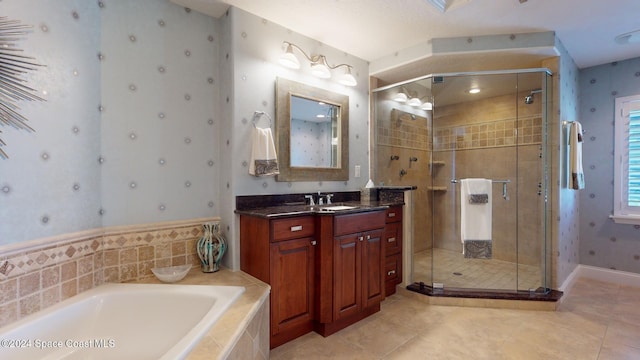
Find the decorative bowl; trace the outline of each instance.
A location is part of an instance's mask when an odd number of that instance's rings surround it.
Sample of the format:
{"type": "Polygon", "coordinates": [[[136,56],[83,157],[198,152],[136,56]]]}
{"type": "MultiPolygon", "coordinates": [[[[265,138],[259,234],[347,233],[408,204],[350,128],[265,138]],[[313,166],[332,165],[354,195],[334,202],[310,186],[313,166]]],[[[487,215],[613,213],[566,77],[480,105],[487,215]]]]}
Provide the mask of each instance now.
{"type": "Polygon", "coordinates": [[[167,283],[171,283],[179,281],[183,279],[192,267],[191,263],[186,265],[175,266],[156,268],[151,269],[155,276],[161,281],[167,283]]]}

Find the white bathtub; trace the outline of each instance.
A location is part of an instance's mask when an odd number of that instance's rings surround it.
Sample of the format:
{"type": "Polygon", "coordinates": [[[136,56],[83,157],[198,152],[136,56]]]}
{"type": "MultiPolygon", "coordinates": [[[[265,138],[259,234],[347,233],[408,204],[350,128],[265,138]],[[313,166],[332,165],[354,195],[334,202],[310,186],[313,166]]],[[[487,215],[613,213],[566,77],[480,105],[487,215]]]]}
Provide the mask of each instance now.
{"type": "Polygon", "coordinates": [[[245,287],[233,286],[179,285],[161,284],[106,284],[80,294],[0,329],[0,359],[175,359],[183,359],[201,338],[244,291],[245,287]]]}

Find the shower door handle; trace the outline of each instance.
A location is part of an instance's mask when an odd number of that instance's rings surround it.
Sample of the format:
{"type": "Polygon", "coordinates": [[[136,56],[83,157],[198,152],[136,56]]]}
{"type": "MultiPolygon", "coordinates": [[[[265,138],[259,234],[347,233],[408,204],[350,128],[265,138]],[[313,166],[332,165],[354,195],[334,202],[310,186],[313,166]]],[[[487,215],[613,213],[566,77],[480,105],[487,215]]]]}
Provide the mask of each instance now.
{"type": "Polygon", "coordinates": [[[502,187],[503,187],[502,191],[502,195],[504,200],[509,200],[507,189],[508,182],[503,182],[502,187]]]}

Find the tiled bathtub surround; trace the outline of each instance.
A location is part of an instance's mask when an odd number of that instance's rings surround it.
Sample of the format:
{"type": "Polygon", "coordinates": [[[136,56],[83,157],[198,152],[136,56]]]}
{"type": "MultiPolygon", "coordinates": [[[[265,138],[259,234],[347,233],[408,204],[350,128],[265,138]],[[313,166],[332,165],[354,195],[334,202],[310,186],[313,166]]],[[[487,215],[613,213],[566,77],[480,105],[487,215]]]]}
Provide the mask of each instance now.
{"type": "Polygon", "coordinates": [[[199,263],[195,249],[195,244],[202,234],[202,223],[220,218],[204,218],[182,221],[97,229],[83,232],[63,235],[48,239],[31,242],[20,248],[13,246],[10,250],[0,251],[0,327],[106,282],[122,282],[135,281],[154,276],[150,268],[157,267],[199,263]]]}

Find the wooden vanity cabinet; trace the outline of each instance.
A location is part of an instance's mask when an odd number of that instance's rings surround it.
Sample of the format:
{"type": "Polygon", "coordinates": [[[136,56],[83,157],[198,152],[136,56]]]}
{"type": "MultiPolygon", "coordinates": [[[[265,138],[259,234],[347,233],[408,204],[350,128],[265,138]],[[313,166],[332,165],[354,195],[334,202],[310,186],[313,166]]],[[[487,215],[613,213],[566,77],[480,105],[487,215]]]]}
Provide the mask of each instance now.
{"type": "Polygon", "coordinates": [[[386,249],[384,274],[385,280],[385,296],[393,295],[396,291],[396,286],[402,282],[402,247],[403,235],[402,231],[403,221],[403,210],[401,205],[390,206],[386,211],[386,223],[384,237],[385,251],[386,249]]]}
{"type": "Polygon", "coordinates": [[[383,240],[385,221],[385,210],[351,214],[321,217],[325,225],[320,227],[333,230],[324,232],[321,239],[318,269],[319,285],[318,322],[315,330],[325,337],[378,311],[385,294],[384,272],[385,266],[385,247],[383,240]]]}
{"type": "Polygon", "coordinates": [[[304,216],[272,220],[256,217],[240,215],[241,235],[241,270],[271,285],[270,302],[270,347],[274,348],[313,330],[314,319],[315,285],[315,256],[316,248],[314,216],[304,216]]]}
{"type": "MultiPolygon", "coordinates": [[[[313,330],[324,336],[328,336],[380,310],[380,304],[392,283],[395,290],[396,279],[391,279],[389,265],[392,259],[401,260],[401,242],[402,207],[344,214],[319,214],[270,219],[258,216],[240,215],[240,246],[241,270],[271,285],[270,302],[270,347],[274,348],[313,330]]],[[[394,265],[395,274],[399,274],[401,265],[394,265]]]]}

